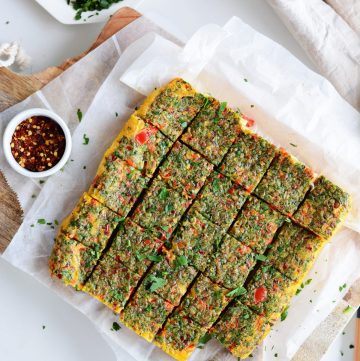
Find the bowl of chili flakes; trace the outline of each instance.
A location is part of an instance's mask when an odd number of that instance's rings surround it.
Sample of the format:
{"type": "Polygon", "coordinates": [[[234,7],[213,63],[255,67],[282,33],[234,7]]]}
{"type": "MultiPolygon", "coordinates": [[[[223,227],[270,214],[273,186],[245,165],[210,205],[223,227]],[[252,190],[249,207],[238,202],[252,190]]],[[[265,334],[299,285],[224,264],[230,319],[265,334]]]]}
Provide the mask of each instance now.
{"type": "Polygon", "coordinates": [[[33,108],[21,112],[11,119],[4,132],[3,141],[4,154],[9,164],[14,170],[20,174],[28,177],[37,178],[50,176],[60,170],[66,163],[70,155],[72,144],[70,130],[62,118],[58,115],[50,110],[38,108],[33,108]]]}

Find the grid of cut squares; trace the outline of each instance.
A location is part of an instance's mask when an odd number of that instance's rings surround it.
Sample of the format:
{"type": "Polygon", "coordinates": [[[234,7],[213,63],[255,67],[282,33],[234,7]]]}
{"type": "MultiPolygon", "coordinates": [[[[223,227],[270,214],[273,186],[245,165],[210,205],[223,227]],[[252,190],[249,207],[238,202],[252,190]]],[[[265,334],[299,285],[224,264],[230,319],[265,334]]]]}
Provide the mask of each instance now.
{"type": "Polygon", "coordinates": [[[88,195],[84,195],[74,211],[64,222],[49,262],[51,272],[66,283],[84,290],[116,312],[128,327],[179,360],[185,360],[193,350],[202,335],[210,330],[236,356],[245,357],[266,334],[288,303],[325,241],[311,232],[328,236],[334,232],[349,207],[349,195],[323,177],[318,178],[313,191],[309,192],[314,176],[310,169],[282,150],[278,151],[272,144],[259,136],[241,127],[241,117],[213,98],[196,93],[189,84],[176,78],[166,86],[154,92],[132,116],[106,153],[88,195]],[[322,205],[325,215],[321,220],[314,210],[322,205]],[[295,212],[295,220],[312,231],[307,230],[287,219],[295,212]],[[162,246],[170,238],[172,243],[171,251],[162,246]],[[241,336],[234,327],[234,315],[239,315],[236,326],[241,331],[241,336]],[[256,264],[252,278],[247,277],[256,264]],[[227,327],[231,332],[224,336],[227,327]],[[214,165],[220,167],[213,172],[214,165]]]}

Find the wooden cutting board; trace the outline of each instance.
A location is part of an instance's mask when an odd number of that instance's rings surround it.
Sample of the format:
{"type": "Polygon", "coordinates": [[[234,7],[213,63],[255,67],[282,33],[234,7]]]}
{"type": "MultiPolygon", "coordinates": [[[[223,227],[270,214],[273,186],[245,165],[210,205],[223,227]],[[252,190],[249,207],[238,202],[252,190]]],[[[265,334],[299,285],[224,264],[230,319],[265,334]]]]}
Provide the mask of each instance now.
{"type": "MultiPolygon", "coordinates": [[[[68,68],[106,40],[111,36],[141,16],[141,14],[131,8],[125,7],[116,12],[105,25],[99,36],[88,50],[77,56],[70,59],[65,60],[61,65],[50,67],[38,73],[30,75],[23,75],[17,74],[6,68],[0,68],[0,112],[13,105],[23,100],[33,93],[40,89],[68,68]]],[[[13,237],[21,223],[23,212],[15,194],[7,184],[2,173],[0,171],[0,254],[3,253],[13,237]]]]}

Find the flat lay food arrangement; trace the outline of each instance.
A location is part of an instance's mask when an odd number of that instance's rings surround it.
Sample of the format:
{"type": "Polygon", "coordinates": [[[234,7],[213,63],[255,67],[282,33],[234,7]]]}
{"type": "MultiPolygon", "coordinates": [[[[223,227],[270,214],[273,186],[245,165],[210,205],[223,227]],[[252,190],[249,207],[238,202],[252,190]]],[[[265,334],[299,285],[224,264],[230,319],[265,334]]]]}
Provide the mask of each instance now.
{"type": "Polygon", "coordinates": [[[62,223],[49,260],[50,274],[65,284],[87,293],[103,303],[118,315],[122,323],[178,360],[186,360],[205,337],[214,337],[236,357],[246,358],[265,337],[287,308],[321,250],[341,225],[351,207],[350,195],[324,176],[315,174],[311,169],[287,152],[249,129],[249,119],[211,96],[198,93],[187,81],[177,78],[152,93],[132,115],[104,155],[89,190],[83,194],[73,211],[62,223]]]}

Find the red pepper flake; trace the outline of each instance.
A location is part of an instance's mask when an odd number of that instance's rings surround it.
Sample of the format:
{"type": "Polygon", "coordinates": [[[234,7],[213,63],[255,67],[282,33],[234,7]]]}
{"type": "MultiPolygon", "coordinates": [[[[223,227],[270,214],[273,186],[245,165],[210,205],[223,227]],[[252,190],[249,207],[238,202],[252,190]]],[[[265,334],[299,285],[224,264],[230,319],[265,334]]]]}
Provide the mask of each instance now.
{"type": "Polygon", "coordinates": [[[21,122],[16,128],[12,136],[11,143],[10,143],[12,155],[20,166],[32,172],[41,172],[49,169],[56,165],[62,157],[65,150],[66,141],[64,133],[61,127],[56,122],[49,118],[44,116],[33,116],[21,122]]]}
{"type": "Polygon", "coordinates": [[[247,127],[251,127],[254,126],[255,122],[253,119],[248,117],[244,115],[242,115],[242,118],[246,120],[247,121],[246,125],[247,127]]]}
{"type": "Polygon", "coordinates": [[[267,295],[267,291],[265,287],[261,286],[256,289],[254,293],[254,298],[255,304],[257,304],[264,301],[266,299],[267,295]]]}

